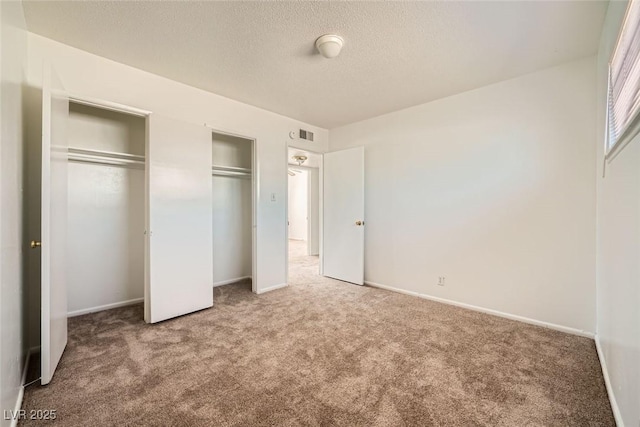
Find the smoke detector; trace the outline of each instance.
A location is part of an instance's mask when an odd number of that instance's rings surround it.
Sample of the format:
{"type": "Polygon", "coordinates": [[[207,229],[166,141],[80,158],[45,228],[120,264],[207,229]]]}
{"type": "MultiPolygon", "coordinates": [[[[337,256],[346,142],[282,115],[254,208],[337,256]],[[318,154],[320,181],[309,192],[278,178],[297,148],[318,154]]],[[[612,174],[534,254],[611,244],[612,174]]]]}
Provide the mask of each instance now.
{"type": "Polygon", "coordinates": [[[320,37],[316,40],[315,45],[317,49],[323,57],[330,59],[338,56],[344,44],[344,40],[340,36],[336,35],[327,34],[320,37]]]}
{"type": "Polygon", "coordinates": [[[290,131],[288,136],[292,139],[297,139],[297,138],[305,140],[312,142],[314,141],[314,133],[310,131],[302,129],[301,130],[300,128],[298,132],[294,131],[290,131]]]}

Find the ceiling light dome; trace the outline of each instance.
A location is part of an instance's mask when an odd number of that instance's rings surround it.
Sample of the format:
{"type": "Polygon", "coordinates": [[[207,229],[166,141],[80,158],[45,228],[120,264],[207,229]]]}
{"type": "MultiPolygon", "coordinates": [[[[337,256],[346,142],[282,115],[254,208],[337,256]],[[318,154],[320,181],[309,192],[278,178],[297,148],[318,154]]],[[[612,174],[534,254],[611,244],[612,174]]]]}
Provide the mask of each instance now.
{"type": "Polygon", "coordinates": [[[323,57],[331,59],[339,55],[345,41],[340,36],[327,34],[320,37],[316,40],[315,45],[317,49],[323,57]]]}

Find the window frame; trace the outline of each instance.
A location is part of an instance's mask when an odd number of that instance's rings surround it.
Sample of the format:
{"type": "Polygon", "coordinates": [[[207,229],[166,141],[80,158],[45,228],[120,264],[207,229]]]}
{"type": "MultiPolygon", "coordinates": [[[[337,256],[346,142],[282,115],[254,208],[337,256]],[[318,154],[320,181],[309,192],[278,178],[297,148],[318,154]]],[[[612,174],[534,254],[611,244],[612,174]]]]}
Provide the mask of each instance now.
{"type": "Polygon", "coordinates": [[[611,76],[611,66],[621,40],[626,21],[633,2],[638,0],[631,0],[628,5],[612,52],[608,62],[607,75],[606,114],[604,149],[605,159],[609,161],[616,157],[618,153],[622,151],[640,132],[640,107],[635,111],[615,142],[610,146],[611,135],[609,127],[610,123],[610,116],[611,110],[610,105],[611,87],[612,83],[611,76]]]}

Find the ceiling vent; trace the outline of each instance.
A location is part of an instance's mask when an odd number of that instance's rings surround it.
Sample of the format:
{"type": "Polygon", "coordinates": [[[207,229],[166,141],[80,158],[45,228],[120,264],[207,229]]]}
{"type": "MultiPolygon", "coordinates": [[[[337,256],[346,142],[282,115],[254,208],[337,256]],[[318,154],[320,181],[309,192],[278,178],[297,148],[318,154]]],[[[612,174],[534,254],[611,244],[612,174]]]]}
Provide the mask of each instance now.
{"type": "Polygon", "coordinates": [[[314,140],[314,136],[313,132],[308,131],[301,129],[299,131],[299,138],[313,142],[314,140]]]}

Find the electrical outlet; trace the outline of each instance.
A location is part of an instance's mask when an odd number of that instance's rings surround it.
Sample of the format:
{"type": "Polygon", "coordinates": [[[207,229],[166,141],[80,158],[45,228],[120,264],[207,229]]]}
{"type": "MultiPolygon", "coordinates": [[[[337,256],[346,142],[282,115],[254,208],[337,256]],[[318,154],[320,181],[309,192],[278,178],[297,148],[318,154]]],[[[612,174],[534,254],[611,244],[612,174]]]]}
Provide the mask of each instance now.
{"type": "Polygon", "coordinates": [[[438,283],[436,283],[440,286],[445,286],[445,277],[443,276],[439,276],[438,279],[438,283]]]}

